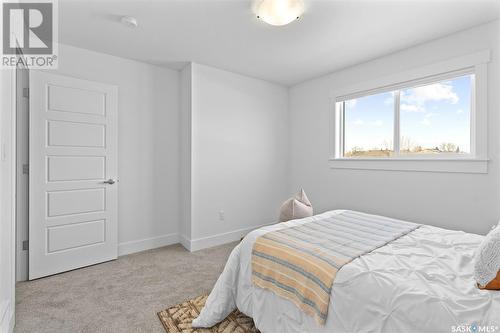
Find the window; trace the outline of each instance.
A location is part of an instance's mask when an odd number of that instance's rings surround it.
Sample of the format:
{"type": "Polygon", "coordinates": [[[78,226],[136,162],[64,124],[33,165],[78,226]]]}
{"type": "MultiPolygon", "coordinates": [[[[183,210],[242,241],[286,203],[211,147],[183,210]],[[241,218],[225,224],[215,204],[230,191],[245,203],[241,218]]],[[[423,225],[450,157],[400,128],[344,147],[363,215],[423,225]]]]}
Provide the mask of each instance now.
{"type": "Polygon", "coordinates": [[[465,75],[448,80],[402,90],[400,92],[400,153],[411,155],[432,154],[457,155],[471,155],[471,139],[470,135],[471,117],[471,105],[474,79],[473,75],[465,75]]]}
{"type": "Polygon", "coordinates": [[[488,173],[488,123],[487,82],[488,64],[491,58],[490,50],[485,50],[469,54],[383,76],[362,79],[351,85],[339,85],[333,88],[331,94],[332,102],[330,129],[329,162],[330,168],[442,172],[479,173],[488,173]]]}
{"type": "Polygon", "coordinates": [[[474,74],[468,71],[402,85],[387,91],[373,94],[365,94],[337,101],[337,107],[340,113],[340,158],[423,158],[469,158],[473,152],[471,145],[471,121],[473,113],[472,102],[474,98],[474,74]]]}
{"type": "Polygon", "coordinates": [[[394,155],[393,135],[394,125],[394,101],[392,93],[383,93],[352,99],[342,102],[344,111],[343,118],[343,131],[344,135],[343,146],[344,157],[388,157],[394,155]]]}

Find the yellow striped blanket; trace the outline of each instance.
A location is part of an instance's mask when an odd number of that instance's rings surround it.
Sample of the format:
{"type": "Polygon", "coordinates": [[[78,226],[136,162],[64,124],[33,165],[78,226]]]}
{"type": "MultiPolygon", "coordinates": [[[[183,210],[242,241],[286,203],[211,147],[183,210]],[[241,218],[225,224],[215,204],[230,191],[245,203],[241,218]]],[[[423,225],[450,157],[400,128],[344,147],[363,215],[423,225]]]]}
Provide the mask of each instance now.
{"type": "Polygon", "coordinates": [[[332,287],[336,274],[341,267],[356,258],[388,243],[418,228],[418,224],[372,215],[351,211],[343,211],[336,215],[319,219],[313,217],[312,221],[302,224],[267,233],[257,238],[253,246],[252,255],[252,281],[256,286],[267,289],[282,297],[291,301],[306,313],[314,317],[320,325],[324,325],[327,317],[332,287]]]}

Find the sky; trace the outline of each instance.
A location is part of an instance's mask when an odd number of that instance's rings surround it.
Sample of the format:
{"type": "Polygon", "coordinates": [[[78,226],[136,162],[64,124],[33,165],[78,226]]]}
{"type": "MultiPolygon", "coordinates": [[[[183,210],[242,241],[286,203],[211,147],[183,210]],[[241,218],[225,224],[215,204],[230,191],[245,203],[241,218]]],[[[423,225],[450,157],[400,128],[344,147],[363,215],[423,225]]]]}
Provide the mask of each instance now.
{"type": "MultiPolygon", "coordinates": [[[[400,124],[401,145],[409,141],[412,146],[420,146],[431,149],[439,146],[443,143],[453,143],[458,146],[461,152],[470,152],[470,113],[472,76],[468,75],[453,79],[414,88],[401,90],[400,115],[400,124]]],[[[394,103],[393,92],[387,92],[346,101],[345,120],[345,151],[350,151],[354,147],[358,147],[364,150],[392,148],[394,121],[394,103]]]]}

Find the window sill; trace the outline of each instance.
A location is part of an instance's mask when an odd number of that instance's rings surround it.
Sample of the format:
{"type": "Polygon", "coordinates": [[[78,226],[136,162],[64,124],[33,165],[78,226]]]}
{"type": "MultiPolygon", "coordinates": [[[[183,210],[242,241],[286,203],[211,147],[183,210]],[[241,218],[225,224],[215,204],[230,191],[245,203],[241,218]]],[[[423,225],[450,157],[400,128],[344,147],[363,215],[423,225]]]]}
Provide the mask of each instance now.
{"type": "Polygon", "coordinates": [[[446,159],[412,158],[334,158],[329,160],[329,164],[330,168],[339,169],[383,170],[392,171],[405,171],[428,172],[463,173],[475,173],[484,174],[488,173],[488,160],[475,158],[450,158],[446,159]]]}

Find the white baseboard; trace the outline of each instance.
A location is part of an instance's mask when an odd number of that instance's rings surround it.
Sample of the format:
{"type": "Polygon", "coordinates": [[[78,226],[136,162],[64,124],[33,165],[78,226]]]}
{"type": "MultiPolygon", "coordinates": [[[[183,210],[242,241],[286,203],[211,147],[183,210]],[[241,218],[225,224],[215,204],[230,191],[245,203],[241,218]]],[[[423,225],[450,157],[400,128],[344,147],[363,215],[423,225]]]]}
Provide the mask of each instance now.
{"type": "Polygon", "coordinates": [[[224,244],[240,240],[243,237],[250,232],[261,227],[266,226],[270,224],[264,224],[262,225],[249,227],[228,232],[224,233],[216,234],[211,236],[194,239],[189,240],[183,236],[181,238],[181,242],[183,246],[191,252],[224,244]]]}
{"type": "Polygon", "coordinates": [[[118,246],[118,255],[121,256],[137,252],[143,251],[160,247],[179,243],[189,251],[192,252],[236,241],[240,239],[253,230],[269,225],[270,224],[261,224],[263,225],[254,226],[209,236],[190,240],[188,236],[176,233],[169,234],[151,238],[126,242],[120,243],[118,246]]]}
{"type": "Polygon", "coordinates": [[[188,237],[184,235],[180,235],[180,242],[182,246],[186,249],[191,252],[191,241],[188,237]]]}
{"type": "Polygon", "coordinates": [[[171,233],[173,234],[168,234],[151,238],[144,239],[124,242],[118,244],[118,255],[121,256],[129,254],[147,250],[165,246],[179,243],[180,239],[178,233],[171,233]]]}

